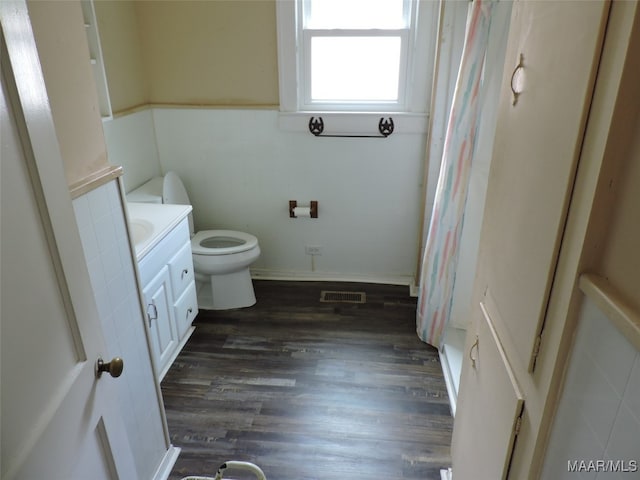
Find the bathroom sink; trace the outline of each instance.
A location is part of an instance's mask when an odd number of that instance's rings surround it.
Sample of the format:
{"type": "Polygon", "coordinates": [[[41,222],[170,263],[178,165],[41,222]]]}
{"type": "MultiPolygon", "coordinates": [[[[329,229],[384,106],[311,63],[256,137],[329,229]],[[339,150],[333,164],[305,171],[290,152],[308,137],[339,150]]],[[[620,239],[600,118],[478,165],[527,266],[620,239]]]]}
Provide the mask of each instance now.
{"type": "Polygon", "coordinates": [[[142,243],[149,239],[152,235],[154,230],[153,224],[147,220],[141,219],[131,219],[129,223],[130,223],[130,228],[133,239],[135,245],[142,243]]]}
{"type": "Polygon", "coordinates": [[[139,261],[154,248],[157,243],[168,234],[190,213],[192,209],[190,205],[181,205],[128,202],[127,205],[129,220],[129,229],[131,233],[132,241],[135,250],[136,258],[139,261]]]}

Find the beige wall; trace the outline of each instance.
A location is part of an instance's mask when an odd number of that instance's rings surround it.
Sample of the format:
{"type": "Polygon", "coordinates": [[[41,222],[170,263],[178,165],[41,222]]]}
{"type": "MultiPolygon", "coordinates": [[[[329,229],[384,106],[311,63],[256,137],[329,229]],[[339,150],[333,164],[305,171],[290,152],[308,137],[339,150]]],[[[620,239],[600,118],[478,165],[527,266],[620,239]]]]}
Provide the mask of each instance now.
{"type": "Polygon", "coordinates": [[[109,169],[105,143],[99,111],[97,92],[89,60],[89,52],[80,2],[74,1],[60,1],[50,2],[31,0],[27,4],[52,112],[68,185],[73,187],[95,177],[97,173],[109,169]]]}
{"type": "Polygon", "coordinates": [[[627,120],[632,124],[636,124],[633,136],[633,144],[621,162],[620,170],[611,184],[611,188],[616,191],[615,208],[609,212],[610,218],[600,264],[594,269],[597,273],[606,278],[636,312],[640,313],[640,255],[638,251],[640,244],[640,224],[638,220],[638,207],[640,203],[640,150],[640,117],[636,117],[635,121],[631,119],[627,120]]]}
{"type": "Polygon", "coordinates": [[[122,111],[148,103],[148,88],[147,81],[145,76],[139,37],[137,17],[135,9],[135,1],[128,0],[114,1],[98,0],[94,2],[106,72],[112,110],[114,112],[122,111]]]}
{"type": "Polygon", "coordinates": [[[97,0],[96,9],[113,111],[117,113],[138,106],[142,103],[186,105],[271,107],[279,104],[275,0],[218,0],[200,1],[178,0],[156,1],[131,1],[97,0]]]}
{"type": "MultiPolygon", "coordinates": [[[[613,32],[625,32],[627,28],[632,28],[627,49],[623,43],[615,49],[626,62],[623,76],[615,100],[616,114],[612,122],[604,156],[604,166],[598,186],[596,207],[592,216],[582,271],[596,274],[605,279],[629,307],[640,313],[640,257],[637,250],[640,243],[640,224],[638,220],[638,208],[640,201],[640,108],[637,86],[640,81],[640,58],[636,53],[640,45],[640,10],[635,3],[623,2],[612,7],[612,18],[617,8],[630,10],[624,15],[624,23],[613,23],[609,30],[613,32]]],[[[585,151],[591,147],[585,143],[585,151]]]]}

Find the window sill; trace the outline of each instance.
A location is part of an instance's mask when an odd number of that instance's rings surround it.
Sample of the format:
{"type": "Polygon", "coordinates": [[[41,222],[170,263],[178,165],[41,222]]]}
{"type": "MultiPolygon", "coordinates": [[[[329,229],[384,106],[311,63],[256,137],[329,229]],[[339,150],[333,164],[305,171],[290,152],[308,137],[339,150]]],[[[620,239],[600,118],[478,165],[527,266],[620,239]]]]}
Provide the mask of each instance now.
{"type": "Polygon", "coordinates": [[[428,126],[428,117],[426,113],[380,112],[335,112],[313,111],[303,111],[299,112],[280,112],[278,121],[280,129],[284,131],[305,133],[310,135],[309,124],[311,117],[315,118],[322,117],[324,129],[320,136],[334,135],[355,136],[379,136],[378,125],[381,118],[387,119],[391,116],[394,125],[393,134],[423,134],[427,132],[428,126]]]}

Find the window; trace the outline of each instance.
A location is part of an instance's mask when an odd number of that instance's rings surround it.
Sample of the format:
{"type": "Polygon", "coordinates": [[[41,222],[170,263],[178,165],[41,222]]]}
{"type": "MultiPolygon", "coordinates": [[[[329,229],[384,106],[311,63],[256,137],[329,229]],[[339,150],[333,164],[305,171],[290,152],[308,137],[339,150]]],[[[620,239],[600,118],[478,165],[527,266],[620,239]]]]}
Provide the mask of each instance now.
{"type": "Polygon", "coordinates": [[[435,43],[437,2],[412,0],[282,0],[277,2],[281,110],[285,112],[416,112],[425,114],[430,93],[433,53],[435,43]]]}

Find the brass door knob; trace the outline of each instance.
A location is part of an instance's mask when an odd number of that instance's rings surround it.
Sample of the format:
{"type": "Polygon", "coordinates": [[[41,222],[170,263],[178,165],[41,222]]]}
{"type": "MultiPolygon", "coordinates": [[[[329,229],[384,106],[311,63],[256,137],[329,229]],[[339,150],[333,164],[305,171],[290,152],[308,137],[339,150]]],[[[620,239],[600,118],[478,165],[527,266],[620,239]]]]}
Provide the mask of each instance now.
{"type": "Polygon", "coordinates": [[[109,372],[110,376],[116,378],[120,376],[123,370],[124,363],[121,357],[115,357],[109,362],[105,363],[102,358],[98,358],[96,365],[96,376],[100,379],[102,372],[109,372]]]}

